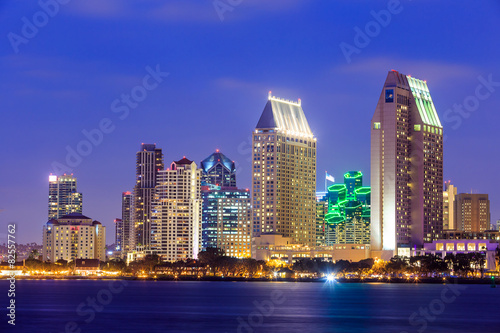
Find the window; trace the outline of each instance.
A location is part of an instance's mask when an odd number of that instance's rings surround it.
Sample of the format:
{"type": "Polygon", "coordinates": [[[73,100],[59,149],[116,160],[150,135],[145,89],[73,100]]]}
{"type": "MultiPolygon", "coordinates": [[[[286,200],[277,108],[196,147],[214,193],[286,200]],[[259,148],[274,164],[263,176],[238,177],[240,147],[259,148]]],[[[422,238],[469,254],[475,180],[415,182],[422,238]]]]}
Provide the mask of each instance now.
{"type": "Polygon", "coordinates": [[[437,243],[436,246],[436,250],[439,251],[443,251],[444,249],[444,244],[442,243],[437,243]]]}
{"type": "Polygon", "coordinates": [[[374,122],[373,127],[373,129],[380,129],[381,127],[381,123],[379,122],[374,122]]]}
{"type": "Polygon", "coordinates": [[[454,251],[454,243],[447,243],[446,246],[446,250],[449,251],[454,251]]]}
{"type": "Polygon", "coordinates": [[[392,89],[387,89],[385,92],[385,102],[388,103],[393,103],[394,101],[394,90],[392,89]]]}
{"type": "Polygon", "coordinates": [[[476,251],[476,244],[474,243],[470,243],[468,244],[467,245],[467,250],[470,251],[476,251]]]}
{"type": "Polygon", "coordinates": [[[414,127],[414,131],[419,131],[417,132],[421,131],[421,125],[419,124],[415,124],[414,127]]]}
{"type": "Polygon", "coordinates": [[[465,244],[463,243],[458,243],[457,246],[457,251],[465,251],[465,244]]]}

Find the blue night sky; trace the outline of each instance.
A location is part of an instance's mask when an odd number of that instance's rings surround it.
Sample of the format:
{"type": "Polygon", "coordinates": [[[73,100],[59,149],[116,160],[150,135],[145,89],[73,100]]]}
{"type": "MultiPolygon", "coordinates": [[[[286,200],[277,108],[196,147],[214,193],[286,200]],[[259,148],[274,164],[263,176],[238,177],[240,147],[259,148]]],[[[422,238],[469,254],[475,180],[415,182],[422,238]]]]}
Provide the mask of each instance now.
{"type": "Polygon", "coordinates": [[[108,229],[108,243],[114,242],[113,219],[121,216],[121,191],[132,190],[135,180],[135,155],[141,143],[155,143],[165,151],[165,165],[184,156],[198,163],[218,148],[239,165],[238,186],[244,188],[250,187],[250,135],[266,103],[269,89],[277,96],[294,100],[301,98],[304,111],[318,142],[318,189],[323,189],[325,169],[339,180],[347,170],[361,170],[365,175],[364,184],[369,185],[370,147],[370,122],[388,71],[392,69],[426,80],[445,130],[445,178],[457,186],[460,192],[489,193],[492,222],[500,218],[500,198],[498,164],[500,85],[499,1],[402,1],[394,7],[387,1],[335,1],[263,0],[219,1],[219,14],[211,0],[165,1],[71,0],[46,21],[38,1],[1,1],[0,6],[0,99],[1,103],[0,242],[5,242],[8,222],[17,222],[17,241],[41,243],[42,226],[47,220],[48,176],[55,163],[66,164],[67,147],[75,150],[85,137],[82,131],[90,131],[104,124],[107,130],[98,144],[71,169],[78,179],[78,190],[84,194],[84,214],[102,222],[108,229]],[[146,82],[151,91],[141,88],[148,70],[170,73],[146,82]],[[371,13],[389,9],[393,11],[381,27],[371,13]],[[133,92],[142,100],[128,108],[120,98],[133,92]],[[369,40],[355,40],[356,28],[371,29],[369,40]],[[35,31],[23,26],[35,20],[40,27],[35,31]],[[351,49],[349,62],[340,45],[351,49]],[[461,112],[453,107],[463,105],[461,112]]]}

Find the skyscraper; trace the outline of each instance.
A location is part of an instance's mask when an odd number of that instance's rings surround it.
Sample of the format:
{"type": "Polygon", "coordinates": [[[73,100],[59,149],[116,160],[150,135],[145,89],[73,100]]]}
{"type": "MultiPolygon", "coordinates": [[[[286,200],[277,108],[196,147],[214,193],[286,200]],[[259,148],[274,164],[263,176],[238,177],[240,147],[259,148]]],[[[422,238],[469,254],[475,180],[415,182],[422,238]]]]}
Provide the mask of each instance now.
{"type": "Polygon", "coordinates": [[[223,187],[236,187],[236,182],[235,163],[228,158],[217,149],[215,153],[212,154],[205,159],[200,163],[200,167],[203,171],[202,177],[202,181],[207,184],[211,184],[216,185],[223,187]]]}
{"type": "Polygon", "coordinates": [[[443,177],[443,129],[436,111],[426,82],[392,70],[388,74],[371,123],[371,178],[372,200],[371,223],[372,251],[387,250],[386,257],[391,253],[403,253],[413,247],[423,247],[424,242],[429,242],[440,237],[443,223],[443,197],[442,193],[443,177]]]}
{"type": "Polygon", "coordinates": [[[212,247],[224,250],[225,254],[228,256],[240,258],[250,257],[251,245],[251,209],[250,194],[249,190],[241,190],[234,187],[202,186],[202,193],[203,204],[202,213],[202,242],[203,248],[212,247]]]}
{"type": "Polygon", "coordinates": [[[115,226],[115,250],[118,251],[122,251],[123,249],[123,240],[124,236],[123,231],[123,223],[122,219],[117,218],[114,220],[115,226]]]}
{"type": "Polygon", "coordinates": [[[258,122],[252,138],[253,150],[252,192],[253,212],[253,237],[265,233],[278,233],[286,237],[292,237],[294,242],[314,247],[316,243],[316,202],[315,198],[316,184],[316,141],[306,119],[301,105],[301,101],[295,102],[274,97],[269,93],[268,101],[258,122]]]}
{"type": "Polygon", "coordinates": [[[454,204],[456,231],[474,232],[482,232],[490,229],[490,203],[488,194],[477,194],[461,193],[456,195],[454,204]]]}
{"type": "Polygon", "coordinates": [[[328,187],[328,212],[325,216],[325,245],[330,246],[337,244],[370,244],[370,197],[371,191],[369,187],[362,187],[362,180],[363,174],[359,171],[351,171],[344,174],[344,184],[335,184],[328,187]]]}
{"type": "Polygon", "coordinates": [[[164,169],[162,150],[154,144],[146,144],[142,143],[140,151],[136,155],[136,184],[134,189],[135,209],[135,216],[134,220],[135,228],[135,245],[146,250],[150,249],[151,229],[151,206],[155,193],[156,181],[158,172],[164,169]]]}
{"type": "Polygon", "coordinates": [[[448,181],[445,184],[445,189],[443,192],[443,230],[456,230],[455,215],[454,207],[455,197],[457,194],[457,188],[448,181]]]}
{"type": "Polygon", "coordinates": [[[63,216],[74,212],[78,213],[82,213],[82,194],[77,192],[77,179],[72,175],[67,175],[65,174],[61,176],[49,175],[48,219],[57,219],[63,216]]]}
{"type": "Polygon", "coordinates": [[[157,254],[165,261],[173,261],[191,259],[197,259],[201,246],[201,200],[200,191],[202,170],[197,168],[196,163],[185,158],[172,162],[170,169],[159,171],[152,214],[152,251],[157,254]]]}
{"type": "Polygon", "coordinates": [[[122,192],[122,213],[121,217],[122,225],[122,246],[121,251],[126,253],[135,249],[135,236],[134,213],[134,206],[133,195],[130,191],[122,192]]]}

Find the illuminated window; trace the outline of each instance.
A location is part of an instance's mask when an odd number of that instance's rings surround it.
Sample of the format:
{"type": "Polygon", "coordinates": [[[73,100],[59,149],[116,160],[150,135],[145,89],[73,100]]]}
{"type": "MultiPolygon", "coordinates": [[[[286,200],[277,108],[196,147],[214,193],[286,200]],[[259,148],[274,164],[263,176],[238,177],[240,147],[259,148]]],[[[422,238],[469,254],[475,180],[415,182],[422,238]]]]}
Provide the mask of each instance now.
{"type": "Polygon", "coordinates": [[[454,243],[447,243],[446,246],[446,250],[449,251],[454,251],[454,243]]]}
{"type": "Polygon", "coordinates": [[[414,131],[421,131],[421,125],[419,124],[415,124],[414,127],[414,131]]]}
{"type": "Polygon", "coordinates": [[[381,127],[381,123],[379,122],[375,122],[373,125],[373,129],[380,129],[381,127]]]}
{"type": "Polygon", "coordinates": [[[463,243],[458,243],[457,246],[457,251],[465,251],[465,244],[463,243]]]}
{"type": "Polygon", "coordinates": [[[476,251],[476,244],[474,243],[469,243],[467,246],[468,251],[476,251]]]}
{"type": "Polygon", "coordinates": [[[442,243],[437,243],[436,246],[436,250],[439,251],[443,251],[444,249],[444,244],[442,243]]]}

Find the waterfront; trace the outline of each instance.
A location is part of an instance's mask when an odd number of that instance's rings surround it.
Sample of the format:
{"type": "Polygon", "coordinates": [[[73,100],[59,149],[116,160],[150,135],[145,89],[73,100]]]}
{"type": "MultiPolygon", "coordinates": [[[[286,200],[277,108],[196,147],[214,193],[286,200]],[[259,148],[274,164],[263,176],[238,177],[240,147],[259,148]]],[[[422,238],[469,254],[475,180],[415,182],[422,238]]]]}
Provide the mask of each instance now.
{"type": "MultiPolygon", "coordinates": [[[[500,322],[496,310],[500,293],[500,288],[492,288],[488,285],[420,284],[251,282],[194,282],[99,280],[18,280],[16,288],[16,327],[8,327],[5,315],[0,326],[0,331],[33,332],[136,332],[373,332],[415,332],[427,325],[421,332],[497,332],[500,322]]],[[[4,279],[0,283],[0,290],[7,290],[8,283],[4,279]]],[[[3,304],[7,304],[5,295],[1,299],[3,304]]]]}

